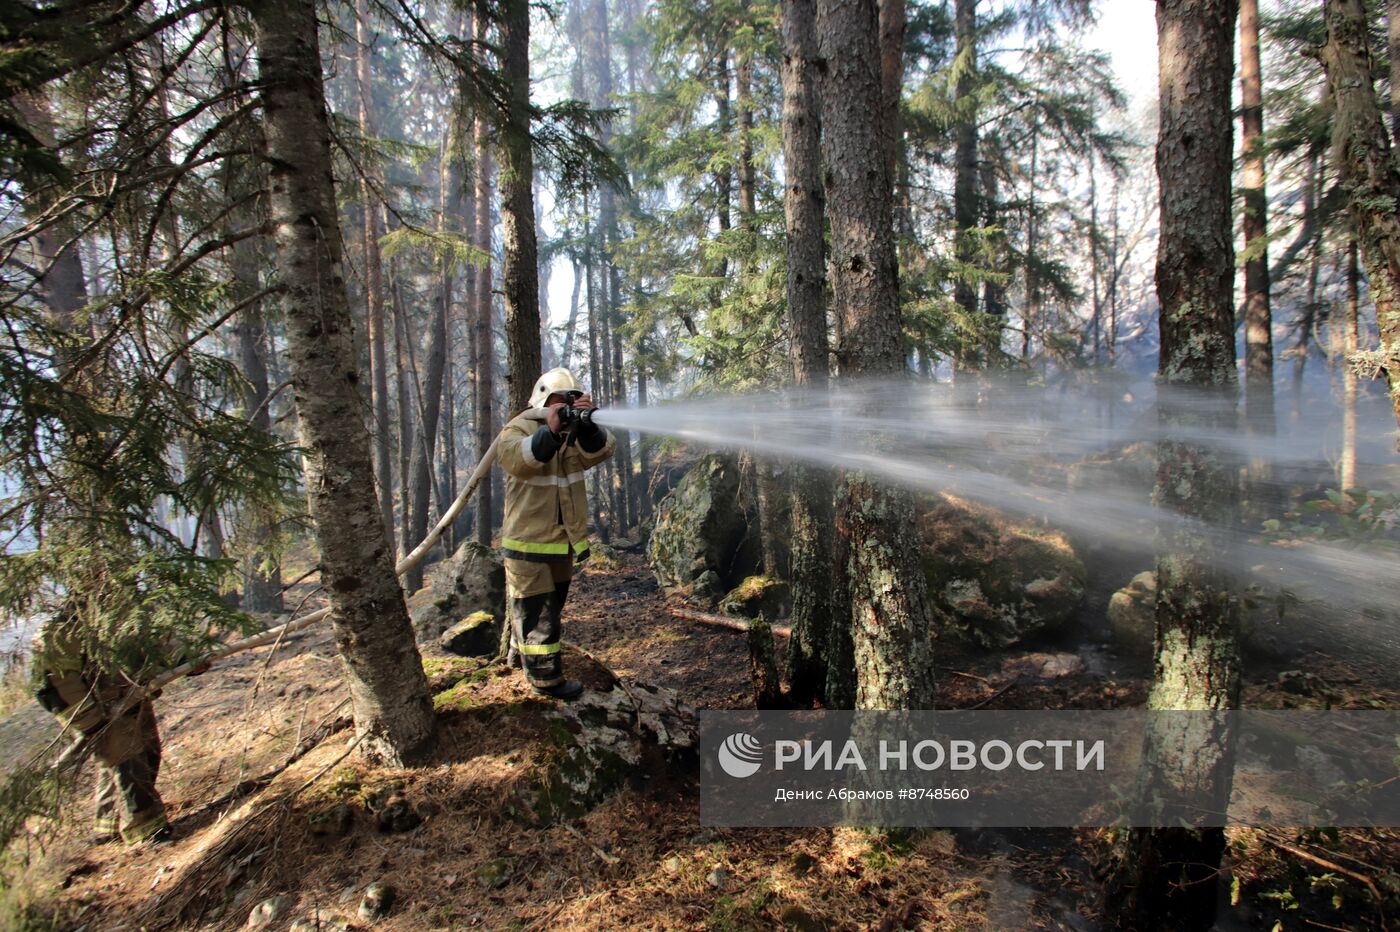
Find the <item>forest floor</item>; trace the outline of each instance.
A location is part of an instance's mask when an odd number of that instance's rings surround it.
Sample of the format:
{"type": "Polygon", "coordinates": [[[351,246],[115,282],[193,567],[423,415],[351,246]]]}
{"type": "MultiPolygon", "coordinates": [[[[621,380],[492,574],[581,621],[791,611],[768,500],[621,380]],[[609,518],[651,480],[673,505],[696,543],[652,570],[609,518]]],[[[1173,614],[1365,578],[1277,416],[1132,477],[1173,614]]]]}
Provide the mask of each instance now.
{"type": "MultiPolygon", "coordinates": [[[[356,913],[368,884],[386,882],[398,896],[376,929],[531,928],[754,929],[1102,929],[1092,862],[1104,839],[1097,832],[1062,830],[876,832],[856,829],[718,829],[701,826],[695,773],[651,772],[572,823],[540,827],[521,820],[509,802],[548,752],[539,741],[552,703],[528,692],[520,676],[495,665],[429,656],[424,663],[438,692],[441,737],[434,760],[410,771],[372,767],[354,756],[348,701],[329,630],[311,629],[277,648],[235,657],[200,679],[176,684],[157,702],[166,747],[161,783],[177,835],[172,843],[128,849],[87,844],[87,800],[73,800],[66,828],[26,878],[39,908],[70,929],[244,928],[256,907],[276,916],[266,927],[370,928],[356,913]],[[399,796],[424,818],[409,831],[381,831],[378,816],[399,796]]],[[[697,709],[752,706],[745,635],[674,618],[643,561],[626,555],[615,570],[590,570],[577,581],[566,613],[565,640],[584,649],[565,653],[569,673],[604,689],[611,670],[626,680],[667,687],[697,709]]],[[[1301,833],[1232,829],[1236,905],[1226,910],[1220,928],[1384,929],[1400,898],[1400,832],[1301,833]]],[[[942,651],[940,708],[1109,708],[1143,703],[1149,675],[1094,644],[1076,651],[1051,643],[1008,655],[949,645],[942,651]]],[[[1253,667],[1246,695],[1256,708],[1322,703],[1338,707],[1397,707],[1392,672],[1365,663],[1317,662],[1305,684],[1275,668],[1253,667]]]]}

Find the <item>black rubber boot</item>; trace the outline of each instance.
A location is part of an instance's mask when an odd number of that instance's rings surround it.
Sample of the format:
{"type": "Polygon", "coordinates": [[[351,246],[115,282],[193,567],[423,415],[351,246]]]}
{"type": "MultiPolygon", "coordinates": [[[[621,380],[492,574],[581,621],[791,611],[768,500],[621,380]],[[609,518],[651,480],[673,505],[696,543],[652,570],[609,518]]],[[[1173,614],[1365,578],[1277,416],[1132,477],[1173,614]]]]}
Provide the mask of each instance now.
{"type": "Polygon", "coordinates": [[[571,679],[567,679],[553,686],[547,687],[532,686],[533,690],[539,694],[562,700],[570,700],[576,698],[582,693],[584,688],[581,682],[571,679]]]}

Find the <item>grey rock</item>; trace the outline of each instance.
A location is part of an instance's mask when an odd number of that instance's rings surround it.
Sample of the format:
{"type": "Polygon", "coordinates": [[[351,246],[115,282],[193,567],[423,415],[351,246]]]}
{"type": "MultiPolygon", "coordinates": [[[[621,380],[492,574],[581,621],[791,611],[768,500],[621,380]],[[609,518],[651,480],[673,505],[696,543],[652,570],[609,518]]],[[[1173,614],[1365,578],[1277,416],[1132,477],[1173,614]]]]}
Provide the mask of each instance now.
{"type": "Polygon", "coordinates": [[[423,819],[408,800],[401,796],[393,796],[388,799],[377,814],[377,819],[380,830],[388,832],[407,832],[422,824],[423,819]]]}
{"type": "Polygon", "coordinates": [[[501,626],[489,612],[480,611],[472,614],[443,632],[437,641],[444,651],[461,656],[482,657],[494,656],[498,648],[501,635],[501,626]]]}
{"type": "Polygon", "coordinates": [[[731,875],[727,869],[723,867],[716,867],[710,871],[706,878],[707,883],[718,891],[722,892],[728,888],[730,884],[731,875]]]}
{"type": "Polygon", "coordinates": [[[738,460],[727,454],[712,454],[702,458],[658,505],[648,545],[648,558],[660,586],[670,593],[713,602],[759,566],[757,535],[749,533],[750,522],[741,503],[738,460]]]}
{"type": "Polygon", "coordinates": [[[719,605],[720,613],[749,618],[762,618],[773,621],[784,616],[790,611],[791,597],[788,583],[775,577],[764,575],[755,575],[748,577],[723,597],[719,605]]]}
{"type": "Polygon", "coordinates": [[[924,546],[922,558],[930,596],[964,634],[985,647],[998,649],[1016,645],[1032,635],[1061,626],[1076,613],[1084,597],[1086,570],[1065,534],[1020,522],[997,510],[946,495],[933,496],[919,522],[924,546]]]}
{"type": "Polygon", "coordinates": [[[251,911],[245,927],[252,929],[264,928],[277,922],[290,910],[291,900],[288,896],[278,895],[266,899],[258,903],[251,911]]]}
{"type": "Polygon", "coordinates": [[[322,812],[312,814],[308,819],[312,834],[325,836],[342,837],[348,834],[353,824],[353,816],[351,808],[345,804],[339,804],[322,812]]]}
{"type": "Polygon", "coordinates": [[[644,757],[660,755],[668,766],[694,766],[699,724],[694,710],[680,702],[672,691],[632,682],[626,689],[588,690],[571,702],[548,713],[558,725],[549,729],[550,752],[547,765],[517,793],[523,807],[516,811],[528,821],[539,825],[583,816],[597,804],[648,772],[644,757]]]}
{"type": "Polygon", "coordinates": [[[432,601],[414,610],[411,617],[417,641],[423,643],[437,639],[449,628],[476,612],[489,612],[499,625],[506,618],[505,578],[503,557],[501,552],[472,541],[462,543],[451,557],[433,566],[428,573],[428,585],[432,601]]]}
{"type": "Polygon", "coordinates": [[[388,915],[397,899],[397,891],[390,885],[380,880],[370,884],[366,889],[357,911],[357,915],[360,920],[366,922],[373,922],[383,918],[388,915]]]}

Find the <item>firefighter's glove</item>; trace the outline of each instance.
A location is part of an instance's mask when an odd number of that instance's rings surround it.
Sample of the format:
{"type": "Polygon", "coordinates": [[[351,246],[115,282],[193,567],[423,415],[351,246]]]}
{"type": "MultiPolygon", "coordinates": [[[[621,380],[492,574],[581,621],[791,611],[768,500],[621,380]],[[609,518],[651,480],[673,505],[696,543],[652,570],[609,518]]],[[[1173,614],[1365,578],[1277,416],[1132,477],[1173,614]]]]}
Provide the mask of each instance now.
{"type": "Polygon", "coordinates": [[[548,409],[547,423],[551,432],[557,436],[562,435],[566,429],[567,407],[563,402],[558,404],[550,405],[548,409]]]}

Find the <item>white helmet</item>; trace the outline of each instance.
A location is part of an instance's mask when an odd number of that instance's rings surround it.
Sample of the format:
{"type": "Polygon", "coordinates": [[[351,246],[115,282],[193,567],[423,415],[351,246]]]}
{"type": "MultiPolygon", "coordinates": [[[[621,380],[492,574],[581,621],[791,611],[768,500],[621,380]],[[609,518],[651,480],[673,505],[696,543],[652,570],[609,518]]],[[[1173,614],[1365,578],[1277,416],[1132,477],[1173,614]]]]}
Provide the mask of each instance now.
{"type": "Polygon", "coordinates": [[[531,408],[543,409],[548,398],[555,393],[561,394],[571,391],[582,392],[581,387],[572,373],[567,369],[560,367],[546,372],[538,379],[530,399],[531,408]]]}

